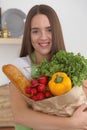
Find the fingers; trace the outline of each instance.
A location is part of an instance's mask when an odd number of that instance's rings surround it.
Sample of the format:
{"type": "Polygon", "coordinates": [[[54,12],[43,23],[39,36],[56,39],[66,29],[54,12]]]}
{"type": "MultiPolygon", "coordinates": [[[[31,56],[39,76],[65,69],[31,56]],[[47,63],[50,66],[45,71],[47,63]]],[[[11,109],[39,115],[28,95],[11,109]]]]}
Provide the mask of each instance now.
{"type": "Polygon", "coordinates": [[[83,110],[83,112],[87,110],[87,102],[85,102],[85,103],[81,105],[78,109],[81,113],[83,110]]]}
{"type": "Polygon", "coordinates": [[[12,82],[9,82],[9,87],[11,88],[13,86],[12,82]]]}
{"type": "Polygon", "coordinates": [[[86,87],[87,89],[87,80],[84,80],[83,83],[83,87],[86,87]]]}

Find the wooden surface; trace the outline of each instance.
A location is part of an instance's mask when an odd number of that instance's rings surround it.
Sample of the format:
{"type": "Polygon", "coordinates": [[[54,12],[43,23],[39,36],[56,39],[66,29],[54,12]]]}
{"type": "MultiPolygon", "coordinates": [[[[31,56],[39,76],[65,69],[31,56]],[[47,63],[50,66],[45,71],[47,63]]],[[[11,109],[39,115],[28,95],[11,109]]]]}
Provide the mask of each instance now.
{"type": "Polygon", "coordinates": [[[0,44],[21,44],[22,43],[22,39],[20,38],[0,38],[0,44]]]}
{"type": "Polygon", "coordinates": [[[13,121],[13,116],[11,107],[10,98],[9,86],[7,85],[3,85],[5,86],[0,86],[0,129],[2,127],[6,127],[10,126],[10,127],[14,126],[13,121]]]}
{"type": "Polygon", "coordinates": [[[13,127],[0,127],[0,130],[15,130],[15,128],[13,127]]]}

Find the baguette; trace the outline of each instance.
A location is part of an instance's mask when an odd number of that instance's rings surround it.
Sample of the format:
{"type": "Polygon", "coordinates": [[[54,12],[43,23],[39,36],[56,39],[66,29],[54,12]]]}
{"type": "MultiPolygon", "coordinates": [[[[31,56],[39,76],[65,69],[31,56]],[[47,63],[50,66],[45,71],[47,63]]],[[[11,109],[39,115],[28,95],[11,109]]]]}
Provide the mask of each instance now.
{"type": "Polygon", "coordinates": [[[30,85],[30,82],[23,74],[17,67],[11,64],[6,64],[8,65],[3,65],[2,68],[2,70],[4,73],[8,78],[9,80],[10,78],[10,80],[21,92],[25,95],[29,97],[29,95],[25,93],[25,87],[30,85]]]}

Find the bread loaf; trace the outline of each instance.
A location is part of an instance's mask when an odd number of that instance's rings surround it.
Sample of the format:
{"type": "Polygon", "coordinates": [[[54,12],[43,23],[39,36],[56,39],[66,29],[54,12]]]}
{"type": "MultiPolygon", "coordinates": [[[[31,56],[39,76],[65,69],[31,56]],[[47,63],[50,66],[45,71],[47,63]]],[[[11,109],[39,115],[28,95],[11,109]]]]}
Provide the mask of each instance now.
{"type": "Polygon", "coordinates": [[[28,96],[30,96],[25,93],[25,87],[31,84],[30,83],[30,82],[23,74],[17,67],[11,64],[6,64],[8,65],[3,65],[2,70],[4,73],[16,87],[20,90],[21,90],[21,91],[24,95],[28,96]]]}

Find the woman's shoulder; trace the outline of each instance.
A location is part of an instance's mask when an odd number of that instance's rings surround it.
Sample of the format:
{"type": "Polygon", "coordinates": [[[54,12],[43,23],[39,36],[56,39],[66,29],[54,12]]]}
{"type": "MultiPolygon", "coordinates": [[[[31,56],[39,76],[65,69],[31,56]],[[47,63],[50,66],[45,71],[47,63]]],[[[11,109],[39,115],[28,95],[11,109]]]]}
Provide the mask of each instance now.
{"type": "Polygon", "coordinates": [[[23,66],[30,65],[31,64],[31,60],[30,60],[29,56],[25,56],[27,57],[19,57],[15,59],[12,63],[13,64],[17,66],[21,66],[19,65],[23,66]]]}
{"type": "Polygon", "coordinates": [[[25,56],[27,57],[19,57],[14,60],[11,64],[15,65],[27,78],[30,78],[31,68],[31,61],[29,57],[30,56],[25,56]]]}

